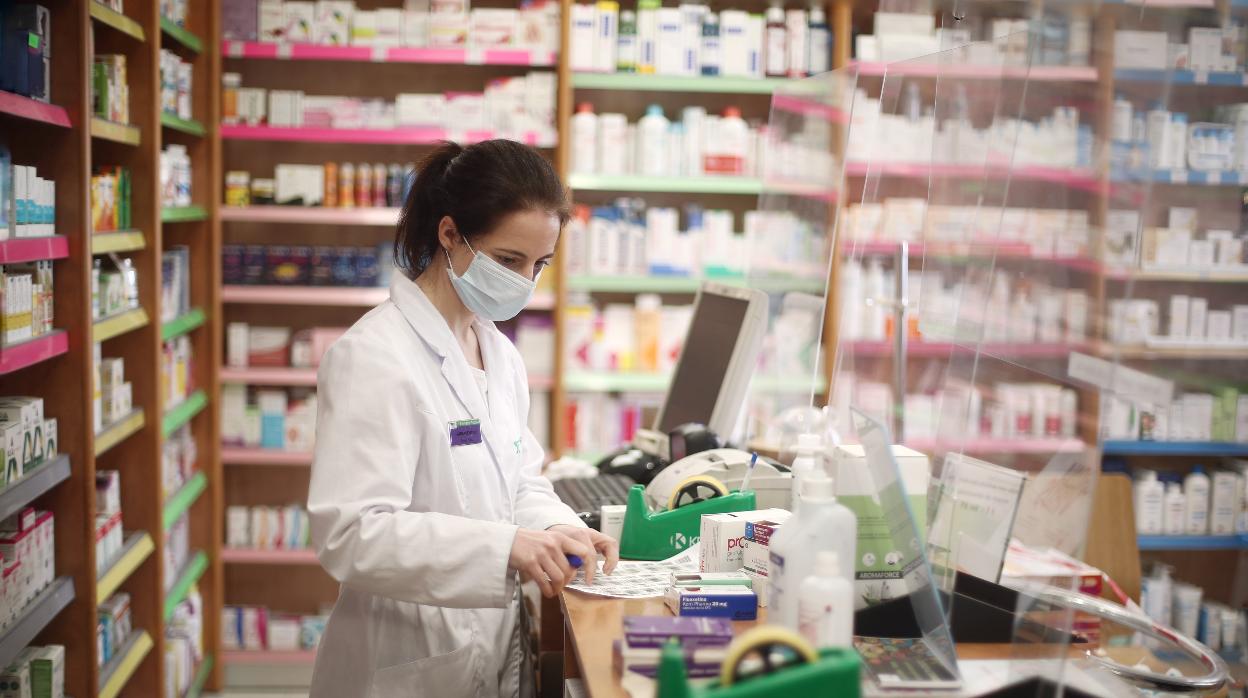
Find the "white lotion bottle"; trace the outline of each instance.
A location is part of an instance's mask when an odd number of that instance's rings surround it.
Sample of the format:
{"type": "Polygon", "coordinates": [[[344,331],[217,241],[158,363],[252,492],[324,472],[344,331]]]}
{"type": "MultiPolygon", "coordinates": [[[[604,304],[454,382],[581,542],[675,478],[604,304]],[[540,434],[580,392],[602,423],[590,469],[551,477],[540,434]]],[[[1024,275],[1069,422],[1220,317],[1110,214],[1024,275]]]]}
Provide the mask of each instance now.
{"type": "Polygon", "coordinates": [[[821,551],[835,551],[839,559],[848,561],[840,571],[845,580],[852,585],[856,558],[857,520],[853,512],[836,501],[832,479],[816,470],[803,479],[800,510],[772,535],[769,545],[769,611],[771,621],[793,631],[798,631],[798,604],[801,583],[813,570],[815,556],[821,551]]]}
{"type": "Polygon", "coordinates": [[[668,135],[670,124],[660,105],[652,104],[647,108],[646,113],[639,121],[637,127],[637,153],[636,158],[638,174],[648,176],[668,176],[668,135]]]}
{"type": "Polygon", "coordinates": [[[839,556],[835,551],[819,551],[815,556],[813,573],[802,581],[800,586],[798,608],[799,632],[818,649],[852,647],[854,619],[854,585],[842,574],[839,556]]]}
{"type": "Polygon", "coordinates": [[[1157,535],[1162,533],[1164,487],[1154,471],[1146,471],[1135,485],[1135,513],[1137,533],[1144,535],[1157,535]]]}
{"type": "Polygon", "coordinates": [[[597,163],[598,147],[597,141],[598,129],[598,116],[594,113],[592,104],[582,102],[577,108],[576,112],[571,118],[572,137],[573,141],[572,154],[572,171],[581,174],[592,174],[597,172],[598,167],[597,163]]]}
{"type": "Polygon", "coordinates": [[[1183,487],[1186,499],[1185,518],[1185,530],[1188,535],[1207,535],[1209,531],[1209,503],[1210,481],[1202,465],[1196,465],[1185,479],[1183,487]]]}
{"type": "Polygon", "coordinates": [[[1182,485],[1178,482],[1169,482],[1166,486],[1163,510],[1163,531],[1165,535],[1183,535],[1185,530],[1186,499],[1182,489],[1182,485]]]}

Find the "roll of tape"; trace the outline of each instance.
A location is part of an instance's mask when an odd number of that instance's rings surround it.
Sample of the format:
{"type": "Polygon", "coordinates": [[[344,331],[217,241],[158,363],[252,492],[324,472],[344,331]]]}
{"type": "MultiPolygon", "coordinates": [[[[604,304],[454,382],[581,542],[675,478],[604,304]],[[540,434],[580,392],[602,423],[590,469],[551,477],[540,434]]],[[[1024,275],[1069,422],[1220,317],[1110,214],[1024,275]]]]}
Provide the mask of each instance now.
{"type": "Polygon", "coordinates": [[[706,475],[695,475],[687,478],[679,483],[669,498],[668,509],[672,510],[682,506],[721,496],[726,496],[729,492],[726,486],[716,478],[706,475]],[[711,490],[710,496],[702,496],[704,490],[711,490]]]}
{"type": "Polygon", "coordinates": [[[726,687],[738,682],[774,673],[798,664],[815,663],[818,659],[818,653],[806,639],[796,633],[776,625],[763,625],[752,628],[735,639],[729,647],[721,668],[720,683],[726,687]]]}

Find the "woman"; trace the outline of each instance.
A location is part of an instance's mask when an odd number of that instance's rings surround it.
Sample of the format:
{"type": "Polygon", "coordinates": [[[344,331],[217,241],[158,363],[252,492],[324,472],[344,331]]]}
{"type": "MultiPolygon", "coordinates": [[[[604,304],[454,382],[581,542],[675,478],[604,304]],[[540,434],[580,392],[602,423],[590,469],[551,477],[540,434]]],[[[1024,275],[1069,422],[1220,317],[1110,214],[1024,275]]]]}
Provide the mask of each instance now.
{"type": "Polygon", "coordinates": [[[491,322],[512,319],[529,302],[538,275],[551,261],[568,214],[565,191],[550,165],[535,150],[511,141],[493,140],[466,147],[444,143],[424,161],[404,206],[395,241],[397,266],[388,301],[366,314],[326,353],[318,375],[319,411],[308,508],[320,563],[342,586],[319,649],[311,693],[314,698],[430,696],[439,698],[530,695],[517,577],[536,582],[545,596],[554,596],[575,574],[567,555],[580,556],[590,582],[600,555],[609,574],[619,556],[616,541],[585,527],[540,474],[544,453],[527,427],[528,380],[518,352],[491,322]]]}

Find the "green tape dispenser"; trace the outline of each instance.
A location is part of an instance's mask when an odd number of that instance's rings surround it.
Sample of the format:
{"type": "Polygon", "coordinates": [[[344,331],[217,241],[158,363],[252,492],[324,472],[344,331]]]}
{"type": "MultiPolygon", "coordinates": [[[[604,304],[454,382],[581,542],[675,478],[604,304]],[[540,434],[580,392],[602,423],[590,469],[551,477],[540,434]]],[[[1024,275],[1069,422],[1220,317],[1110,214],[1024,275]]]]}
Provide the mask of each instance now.
{"type": "Polygon", "coordinates": [[[851,648],[816,650],[802,637],[780,626],[764,625],[750,629],[731,643],[723,663],[719,680],[697,687],[689,685],[685,664],[685,654],[679,642],[673,639],[663,647],[658,673],[657,698],[769,698],[788,695],[806,698],[859,698],[861,689],[859,655],[851,648]]]}
{"type": "Polygon", "coordinates": [[[672,493],[667,511],[652,512],[644,499],[645,486],[635,484],[629,491],[620,544],[620,556],[625,559],[655,561],[664,560],[683,551],[699,541],[701,515],[756,510],[754,491],[731,492],[717,479],[702,474],[685,479],[672,493]]]}

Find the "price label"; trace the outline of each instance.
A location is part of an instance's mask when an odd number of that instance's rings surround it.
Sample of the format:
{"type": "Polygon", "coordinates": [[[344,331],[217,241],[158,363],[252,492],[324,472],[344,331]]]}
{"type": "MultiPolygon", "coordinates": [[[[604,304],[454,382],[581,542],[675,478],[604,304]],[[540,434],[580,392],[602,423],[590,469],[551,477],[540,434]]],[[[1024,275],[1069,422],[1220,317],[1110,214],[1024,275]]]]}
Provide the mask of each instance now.
{"type": "Polygon", "coordinates": [[[1214,185],[1218,185],[1222,183],[1222,173],[1219,171],[1211,171],[1207,173],[1207,179],[1209,184],[1214,185]]]}
{"type": "Polygon", "coordinates": [[[292,56],[292,46],[287,43],[281,43],[277,45],[276,52],[276,57],[279,59],[289,60],[292,56]]]}
{"type": "Polygon", "coordinates": [[[236,58],[241,58],[244,54],[244,46],[242,42],[236,41],[228,41],[226,45],[226,51],[227,57],[236,58]]]}
{"type": "Polygon", "coordinates": [[[479,47],[469,47],[466,52],[465,63],[471,65],[480,65],[485,63],[485,51],[479,47]]]}
{"type": "Polygon", "coordinates": [[[370,59],[372,62],[379,63],[387,62],[388,58],[388,48],[384,46],[372,46],[370,54],[370,59]]]}
{"type": "Polygon", "coordinates": [[[1188,179],[1188,171],[1176,169],[1171,171],[1170,178],[1171,183],[1179,183],[1177,184],[1187,183],[1188,179]]]}
{"type": "Polygon", "coordinates": [[[1207,69],[1202,69],[1194,72],[1193,80],[1195,84],[1204,85],[1208,83],[1209,79],[1209,73],[1207,69]]]}

